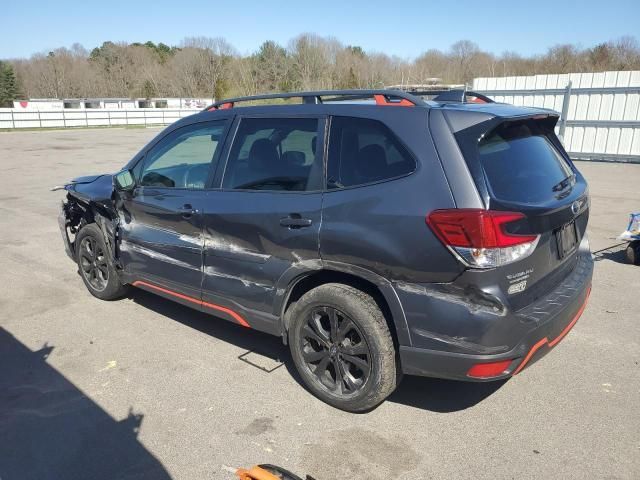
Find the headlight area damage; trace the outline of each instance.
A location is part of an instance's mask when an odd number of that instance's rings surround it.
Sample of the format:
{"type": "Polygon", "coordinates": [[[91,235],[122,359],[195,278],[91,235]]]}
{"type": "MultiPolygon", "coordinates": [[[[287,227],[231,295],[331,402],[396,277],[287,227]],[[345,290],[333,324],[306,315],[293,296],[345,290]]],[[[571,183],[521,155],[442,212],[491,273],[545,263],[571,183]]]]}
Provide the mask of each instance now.
{"type": "Polygon", "coordinates": [[[65,245],[65,250],[72,260],[76,261],[76,250],[75,239],[78,232],[87,224],[94,223],[99,226],[103,234],[108,251],[107,260],[118,271],[122,270],[117,258],[116,241],[119,220],[115,204],[117,200],[113,184],[113,175],[107,174],[92,176],[80,177],[61,187],[56,187],[51,190],[58,190],[63,189],[67,191],[66,197],[62,202],[61,208],[58,219],[65,245]]]}

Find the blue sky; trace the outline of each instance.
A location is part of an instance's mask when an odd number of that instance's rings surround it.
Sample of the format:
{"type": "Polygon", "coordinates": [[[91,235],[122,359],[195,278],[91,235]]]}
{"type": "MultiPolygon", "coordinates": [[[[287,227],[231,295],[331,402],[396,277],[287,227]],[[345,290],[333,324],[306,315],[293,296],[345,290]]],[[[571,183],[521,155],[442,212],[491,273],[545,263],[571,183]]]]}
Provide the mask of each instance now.
{"type": "Polygon", "coordinates": [[[550,45],[572,42],[586,47],[624,35],[640,36],[640,0],[601,1],[539,0],[517,1],[456,1],[377,0],[267,1],[239,0],[231,1],[157,0],[153,1],[129,0],[72,1],[68,0],[7,1],[3,4],[0,32],[0,58],[17,58],[77,42],[90,49],[106,40],[134,42],[150,40],[174,45],[187,36],[223,36],[242,53],[253,52],[264,40],[271,39],[286,45],[289,39],[304,31],[333,36],[347,44],[358,45],[369,51],[379,51],[411,59],[430,48],[445,50],[456,40],[468,39],[478,43],[481,48],[496,53],[511,50],[526,55],[544,52],[550,45]]]}

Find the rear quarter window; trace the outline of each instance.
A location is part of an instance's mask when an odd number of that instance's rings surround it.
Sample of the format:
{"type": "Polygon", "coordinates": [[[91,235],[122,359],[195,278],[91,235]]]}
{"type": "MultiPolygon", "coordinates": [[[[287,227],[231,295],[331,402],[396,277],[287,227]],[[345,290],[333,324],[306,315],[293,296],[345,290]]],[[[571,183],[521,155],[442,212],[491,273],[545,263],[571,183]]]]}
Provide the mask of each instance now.
{"type": "Polygon", "coordinates": [[[500,126],[482,139],[478,144],[479,160],[483,167],[491,192],[496,199],[505,201],[531,203],[545,201],[553,198],[558,185],[573,175],[573,171],[568,163],[550,140],[546,131],[534,122],[510,122],[500,126]]]}
{"type": "Polygon", "coordinates": [[[362,185],[395,178],[412,173],[416,168],[416,162],[412,156],[387,126],[377,120],[349,117],[333,117],[331,123],[328,157],[327,188],[332,189],[362,185]]]}

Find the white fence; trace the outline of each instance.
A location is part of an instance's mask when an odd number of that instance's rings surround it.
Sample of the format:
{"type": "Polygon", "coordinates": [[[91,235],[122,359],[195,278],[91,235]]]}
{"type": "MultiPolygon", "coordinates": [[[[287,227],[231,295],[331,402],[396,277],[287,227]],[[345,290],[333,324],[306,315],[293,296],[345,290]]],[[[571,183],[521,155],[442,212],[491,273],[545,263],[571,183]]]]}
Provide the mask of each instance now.
{"type": "Polygon", "coordinates": [[[2,108],[0,112],[0,129],[41,128],[55,128],[105,126],[148,125],[167,125],[187,116],[199,112],[199,109],[136,109],[132,110],[84,109],[70,109],[50,111],[30,111],[2,108]]]}
{"type": "Polygon", "coordinates": [[[484,78],[476,78],[473,83],[473,90],[484,94],[498,102],[510,103],[515,105],[549,108],[561,113],[558,131],[562,138],[566,149],[573,158],[633,162],[640,162],[640,71],[620,71],[616,72],[586,73],[484,78]]]}

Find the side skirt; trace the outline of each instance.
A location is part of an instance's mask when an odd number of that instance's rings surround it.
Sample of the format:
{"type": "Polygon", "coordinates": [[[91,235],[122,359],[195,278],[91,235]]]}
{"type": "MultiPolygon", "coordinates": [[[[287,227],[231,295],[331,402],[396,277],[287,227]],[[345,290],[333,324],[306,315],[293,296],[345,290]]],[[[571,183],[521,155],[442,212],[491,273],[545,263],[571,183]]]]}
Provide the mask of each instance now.
{"type": "Polygon", "coordinates": [[[247,328],[251,328],[248,322],[240,315],[232,310],[222,306],[200,300],[168,289],[142,280],[136,280],[131,284],[134,286],[166,297],[175,300],[183,300],[179,303],[184,303],[190,306],[197,306],[202,307],[202,310],[206,312],[225,317],[230,317],[231,320],[247,328]]]}

